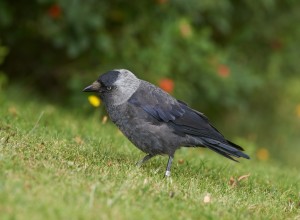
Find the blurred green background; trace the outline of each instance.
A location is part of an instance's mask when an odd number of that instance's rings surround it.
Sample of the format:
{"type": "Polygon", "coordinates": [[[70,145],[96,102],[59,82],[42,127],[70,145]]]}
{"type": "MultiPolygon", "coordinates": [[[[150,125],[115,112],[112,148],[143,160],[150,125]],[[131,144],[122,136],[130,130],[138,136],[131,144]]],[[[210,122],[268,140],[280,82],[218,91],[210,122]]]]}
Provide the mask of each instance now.
{"type": "Polygon", "coordinates": [[[218,128],[227,136],[248,149],[254,149],[251,156],[293,167],[299,166],[300,145],[300,76],[299,72],[300,28],[300,1],[294,0],[238,0],[191,0],[187,1],[175,0],[154,0],[129,2],[120,0],[104,1],[88,0],[84,1],[74,0],[70,1],[64,0],[56,1],[48,0],[18,1],[0,0],[0,100],[5,101],[7,91],[12,88],[20,94],[31,94],[24,97],[29,101],[34,98],[72,109],[77,108],[88,117],[91,107],[87,100],[87,96],[81,92],[83,88],[94,80],[102,73],[114,68],[127,68],[139,77],[158,85],[170,87],[170,92],[177,98],[183,100],[193,107],[205,113],[218,128]]]}

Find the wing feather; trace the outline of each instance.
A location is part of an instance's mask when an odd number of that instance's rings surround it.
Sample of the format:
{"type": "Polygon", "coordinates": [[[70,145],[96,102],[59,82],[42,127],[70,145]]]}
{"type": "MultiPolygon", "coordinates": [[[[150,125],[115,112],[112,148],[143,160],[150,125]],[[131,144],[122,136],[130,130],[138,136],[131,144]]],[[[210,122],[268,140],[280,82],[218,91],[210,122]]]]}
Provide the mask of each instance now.
{"type": "Polygon", "coordinates": [[[190,135],[204,137],[208,137],[216,139],[221,141],[225,141],[225,140],[221,133],[209,123],[209,120],[203,114],[192,109],[185,103],[181,101],[174,98],[167,93],[151,84],[143,81],[144,85],[140,86],[137,92],[132,95],[128,102],[136,106],[141,108],[149,114],[159,121],[164,122],[168,122],[173,128],[176,133],[182,136],[186,135],[190,135]]]}
{"type": "Polygon", "coordinates": [[[141,108],[160,122],[164,122],[173,128],[173,132],[183,137],[187,135],[196,137],[199,141],[199,145],[202,145],[226,157],[235,161],[231,156],[238,157],[243,157],[249,159],[249,156],[241,152],[243,148],[225,139],[223,135],[212,125],[210,123],[207,117],[203,114],[191,108],[183,102],[174,98],[159,88],[143,80],[142,84],[136,92],[131,97],[128,102],[136,106],[141,108]]]}

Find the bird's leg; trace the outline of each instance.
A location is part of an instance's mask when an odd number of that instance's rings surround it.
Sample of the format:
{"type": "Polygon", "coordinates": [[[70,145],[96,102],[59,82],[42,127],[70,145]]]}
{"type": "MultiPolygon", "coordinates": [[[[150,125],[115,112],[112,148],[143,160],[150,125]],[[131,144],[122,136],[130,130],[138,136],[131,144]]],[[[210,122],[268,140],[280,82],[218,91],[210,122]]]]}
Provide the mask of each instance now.
{"type": "Polygon", "coordinates": [[[172,160],[173,162],[173,156],[169,156],[169,157],[166,169],[165,176],[166,177],[170,177],[171,173],[170,169],[171,171],[172,160]]]}
{"type": "Polygon", "coordinates": [[[136,163],[136,166],[140,166],[139,167],[144,163],[150,159],[156,155],[154,155],[149,154],[147,155],[141,160],[136,163]]]}

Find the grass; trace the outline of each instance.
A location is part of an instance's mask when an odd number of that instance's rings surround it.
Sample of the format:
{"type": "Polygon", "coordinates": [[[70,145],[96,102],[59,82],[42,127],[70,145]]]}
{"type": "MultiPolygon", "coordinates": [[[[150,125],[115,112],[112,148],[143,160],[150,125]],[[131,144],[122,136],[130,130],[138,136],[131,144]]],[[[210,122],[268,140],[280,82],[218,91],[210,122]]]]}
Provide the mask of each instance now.
{"type": "Polygon", "coordinates": [[[176,153],[172,171],[172,178],[168,179],[163,178],[167,157],[156,157],[140,168],[135,167],[135,163],[145,155],[138,150],[110,123],[102,124],[98,113],[93,111],[89,115],[78,106],[77,110],[67,109],[32,99],[29,101],[19,97],[12,101],[7,93],[7,98],[3,98],[0,111],[0,219],[221,219],[300,219],[300,178],[299,171],[284,167],[280,167],[274,162],[259,162],[254,155],[252,160],[242,160],[240,164],[232,162],[207,150],[183,148],[176,153]],[[251,175],[238,182],[239,177],[247,174],[251,175]]]}

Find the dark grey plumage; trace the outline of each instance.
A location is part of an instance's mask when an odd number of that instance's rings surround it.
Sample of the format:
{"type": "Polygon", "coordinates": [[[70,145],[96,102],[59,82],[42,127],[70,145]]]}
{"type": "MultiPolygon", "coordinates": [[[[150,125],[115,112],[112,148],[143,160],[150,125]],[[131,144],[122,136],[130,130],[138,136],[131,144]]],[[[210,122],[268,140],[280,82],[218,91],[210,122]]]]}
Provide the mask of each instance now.
{"type": "Polygon", "coordinates": [[[243,148],[225,139],[223,135],[214,127],[210,123],[206,116],[190,107],[182,101],[177,100],[161,89],[152,84],[137,78],[134,74],[129,71],[124,69],[110,71],[102,75],[91,85],[83,90],[87,92],[97,92],[104,103],[111,119],[134,145],[147,154],[138,164],[140,165],[156,155],[168,155],[169,158],[165,175],[170,177],[170,170],[175,151],[182,146],[187,147],[206,147],[232,160],[236,161],[233,157],[241,157],[249,159],[249,156],[242,152],[243,148]]]}

